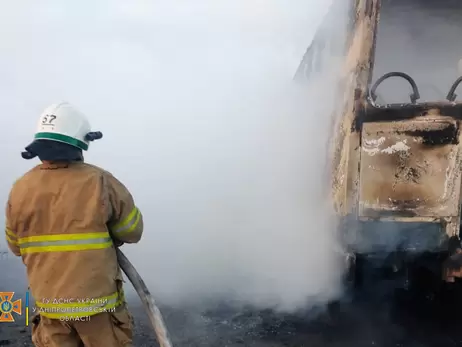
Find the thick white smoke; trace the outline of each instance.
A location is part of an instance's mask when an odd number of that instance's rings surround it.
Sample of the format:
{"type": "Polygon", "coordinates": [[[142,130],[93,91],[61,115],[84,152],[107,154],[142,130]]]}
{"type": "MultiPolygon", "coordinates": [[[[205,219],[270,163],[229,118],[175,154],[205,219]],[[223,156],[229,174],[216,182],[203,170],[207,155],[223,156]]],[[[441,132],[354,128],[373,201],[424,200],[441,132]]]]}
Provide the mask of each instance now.
{"type": "Polygon", "coordinates": [[[74,104],[87,114],[96,130],[104,131],[104,139],[92,145],[85,159],[112,172],[130,188],[144,215],[146,228],[142,243],[123,247],[158,299],[168,304],[199,300],[232,298],[256,305],[290,310],[329,299],[338,293],[342,268],[333,251],[337,247],[331,220],[323,199],[326,146],[334,86],[327,77],[306,88],[294,85],[292,77],[304,52],[329,5],[329,1],[221,0],[95,1],[66,2],[49,0],[37,2],[20,0],[0,6],[0,75],[3,130],[1,140],[3,164],[0,192],[4,202],[12,182],[34,164],[21,159],[20,152],[32,137],[37,116],[47,104],[64,99],[74,104]]]}

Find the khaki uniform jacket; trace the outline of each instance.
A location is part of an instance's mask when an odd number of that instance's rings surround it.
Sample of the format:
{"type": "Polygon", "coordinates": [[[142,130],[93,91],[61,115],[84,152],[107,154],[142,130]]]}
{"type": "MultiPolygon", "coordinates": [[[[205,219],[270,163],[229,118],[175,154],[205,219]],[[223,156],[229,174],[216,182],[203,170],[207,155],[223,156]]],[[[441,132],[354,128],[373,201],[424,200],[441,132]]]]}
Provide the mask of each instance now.
{"type": "Polygon", "coordinates": [[[66,164],[41,164],[32,169],[14,183],[10,193],[6,209],[6,238],[10,249],[16,256],[21,256],[26,267],[31,292],[41,315],[51,318],[80,317],[113,310],[124,302],[121,273],[117,260],[114,242],[135,243],[140,240],[143,230],[143,221],[141,213],[127,188],[111,174],[98,167],[81,162],[66,164]]]}

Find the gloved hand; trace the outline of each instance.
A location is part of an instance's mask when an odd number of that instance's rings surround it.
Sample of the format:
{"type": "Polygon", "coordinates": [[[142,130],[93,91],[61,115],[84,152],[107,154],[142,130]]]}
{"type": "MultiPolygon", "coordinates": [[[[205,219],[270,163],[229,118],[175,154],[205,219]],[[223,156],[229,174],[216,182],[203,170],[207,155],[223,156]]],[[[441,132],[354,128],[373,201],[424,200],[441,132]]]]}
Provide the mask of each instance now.
{"type": "Polygon", "coordinates": [[[118,248],[119,247],[123,245],[124,243],[125,242],[115,239],[113,239],[113,242],[114,246],[118,248]]]}

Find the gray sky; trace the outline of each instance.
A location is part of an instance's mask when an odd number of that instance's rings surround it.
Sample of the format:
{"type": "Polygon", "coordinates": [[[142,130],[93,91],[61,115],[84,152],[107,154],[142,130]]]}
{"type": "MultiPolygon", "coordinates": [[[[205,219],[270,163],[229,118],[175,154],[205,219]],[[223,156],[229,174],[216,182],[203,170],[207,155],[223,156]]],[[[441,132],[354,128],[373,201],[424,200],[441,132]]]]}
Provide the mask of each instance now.
{"type": "Polygon", "coordinates": [[[168,303],[211,298],[232,297],[256,304],[290,309],[335,294],[340,270],[331,253],[334,243],[331,233],[332,227],[321,198],[328,116],[324,103],[333,87],[319,81],[306,90],[293,85],[292,76],[330,2],[319,0],[195,0],[121,1],[83,0],[78,2],[17,0],[0,7],[0,67],[1,105],[4,129],[0,144],[4,156],[0,194],[4,202],[14,180],[38,162],[24,161],[19,154],[32,137],[39,114],[50,103],[62,100],[70,101],[89,117],[95,130],[103,131],[105,139],[91,144],[86,160],[110,171],[128,186],[145,216],[145,235],[139,245],[129,245],[122,247],[159,299],[168,303]]]}

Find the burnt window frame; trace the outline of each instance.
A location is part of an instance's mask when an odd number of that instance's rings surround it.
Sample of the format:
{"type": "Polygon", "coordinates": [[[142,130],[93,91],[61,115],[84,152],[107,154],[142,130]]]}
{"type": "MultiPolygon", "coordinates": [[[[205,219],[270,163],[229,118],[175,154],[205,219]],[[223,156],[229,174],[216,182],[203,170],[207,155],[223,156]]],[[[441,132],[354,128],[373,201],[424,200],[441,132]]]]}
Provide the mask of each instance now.
{"type": "Polygon", "coordinates": [[[357,18],[357,6],[360,0],[349,0],[347,15],[348,17],[343,25],[337,28],[335,24],[339,20],[335,20],[338,14],[344,12],[345,0],[333,0],[329,8],[317,30],[313,38],[311,43],[307,49],[297,70],[294,79],[298,81],[309,81],[313,76],[322,72],[328,65],[328,58],[333,55],[345,57],[351,41],[356,24],[357,18]],[[341,44],[337,42],[338,38],[343,36],[341,44]]]}

